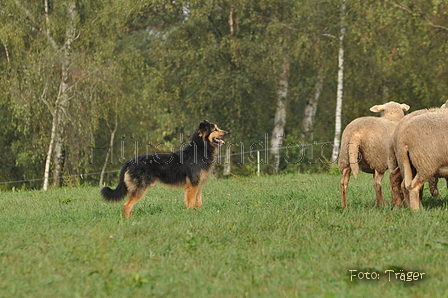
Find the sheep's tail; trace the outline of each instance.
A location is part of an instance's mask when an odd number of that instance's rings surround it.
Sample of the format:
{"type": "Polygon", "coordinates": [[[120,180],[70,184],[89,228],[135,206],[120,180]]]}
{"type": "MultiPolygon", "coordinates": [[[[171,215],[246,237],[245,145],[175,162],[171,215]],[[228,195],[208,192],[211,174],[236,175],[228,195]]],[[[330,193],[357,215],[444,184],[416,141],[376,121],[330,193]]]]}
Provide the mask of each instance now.
{"type": "Polygon", "coordinates": [[[343,173],[344,169],[349,167],[355,178],[357,178],[359,173],[359,165],[360,157],[359,159],[360,154],[359,149],[360,141],[358,137],[354,136],[346,136],[344,131],[342,139],[341,147],[339,157],[338,164],[340,172],[343,173]]]}
{"type": "Polygon", "coordinates": [[[126,195],[128,194],[128,190],[124,181],[124,175],[127,169],[127,168],[126,164],[121,171],[119,184],[117,186],[114,190],[109,187],[106,187],[102,188],[101,193],[102,197],[107,201],[116,202],[123,200],[126,195]]]}
{"type": "Polygon", "coordinates": [[[395,170],[398,166],[397,157],[395,153],[394,141],[395,139],[395,135],[394,133],[390,139],[388,146],[388,160],[387,164],[389,169],[391,172],[395,170]]]}
{"type": "Polygon", "coordinates": [[[404,151],[401,155],[403,171],[404,180],[405,184],[405,187],[408,188],[410,187],[412,182],[413,176],[411,165],[411,161],[410,161],[408,148],[406,145],[404,151]]]}
{"type": "Polygon", "coordinates": [[[359,142],[356,142],[352,141],[348,144],[349,160],[350,167],[354,177],[357,178],[359,173],[360,151],[359,153],[359,142]]]}

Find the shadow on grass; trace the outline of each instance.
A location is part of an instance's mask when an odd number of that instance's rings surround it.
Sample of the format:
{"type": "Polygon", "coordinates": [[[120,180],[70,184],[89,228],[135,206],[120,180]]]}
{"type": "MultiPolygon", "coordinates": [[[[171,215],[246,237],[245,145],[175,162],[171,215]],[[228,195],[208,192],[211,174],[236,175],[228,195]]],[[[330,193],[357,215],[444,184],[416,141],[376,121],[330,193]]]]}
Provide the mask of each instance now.
{"type": "Polygon", "coordinates": [[[446,209],[447,207],[447,202],[446,198],[440,198],[440,195],[438,199],[435,199],[431,197],[423,197],[423,203],[422,201],[423,208],[428,209],[446,209]]]}
{"type": "Polygon", "coordinates": [[[139,205],[136,209],[135,207],[133,212],[137,215],[142,216],[146,216],[155,215],[163,212],[163,209],[161,205],[143,204],[142,203],[140,207],[139,205]]]}

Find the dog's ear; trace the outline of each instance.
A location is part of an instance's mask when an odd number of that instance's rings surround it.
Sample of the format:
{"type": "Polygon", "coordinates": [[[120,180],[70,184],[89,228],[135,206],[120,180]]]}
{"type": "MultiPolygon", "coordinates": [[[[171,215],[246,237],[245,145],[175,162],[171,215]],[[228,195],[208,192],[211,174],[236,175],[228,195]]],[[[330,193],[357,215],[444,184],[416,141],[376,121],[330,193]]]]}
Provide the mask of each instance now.
{"type": "Polygon", "coordinates": [[[209,126],[210,122],[207,120],[202,120],[204,121],[200,122],[199,127],[200,130],[203,129],[207,128],[209,126]]]}
{"type": "Polygon", "coordinates": [[[210,122],[208,120],[204,120],[199,124],[198,131],[198,136],[201,137],[205,141],[206,136],[210,129],[210,122]]]}

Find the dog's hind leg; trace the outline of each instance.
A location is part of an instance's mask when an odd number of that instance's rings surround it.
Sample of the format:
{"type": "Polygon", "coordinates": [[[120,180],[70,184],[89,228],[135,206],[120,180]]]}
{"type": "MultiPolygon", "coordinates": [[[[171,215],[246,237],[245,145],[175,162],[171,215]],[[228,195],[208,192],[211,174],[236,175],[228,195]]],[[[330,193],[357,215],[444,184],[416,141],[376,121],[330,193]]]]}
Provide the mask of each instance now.
{"type": "Polygon", "coordinates": [[[132,192],[128,200],[124,205],[124,214],[126,218],[130,218],[132,215],[132,211],[134,204],[138,201],[144,196],[145,192],[146,191],[141,191],[143,192],[132,192]]]}
{"type": "Polygon", "coordinates": [[[124,214],[126,218],[132,217],[132,209],[135,203],[141,199],[145,194],[149,187],[155,186],[155,181],[149,177],[141,177],[133,178],[127,171],[124,176],[124,181],[129,192],[130,196],[128,200],[124,205],[124,214]]]}

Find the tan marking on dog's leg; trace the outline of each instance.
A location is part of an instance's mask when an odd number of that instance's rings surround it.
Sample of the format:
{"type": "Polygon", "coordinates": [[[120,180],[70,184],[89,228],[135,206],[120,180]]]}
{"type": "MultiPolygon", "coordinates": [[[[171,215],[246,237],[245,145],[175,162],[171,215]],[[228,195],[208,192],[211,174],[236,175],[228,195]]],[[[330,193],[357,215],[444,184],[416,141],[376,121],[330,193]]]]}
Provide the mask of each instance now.
{"type": "Polygon", "coordinates": [[[195,203],[195,207],[197,208],[201,208],[202,206],[202,191],[203,187],[207,181],[210,175],[210,173],[211,171],[202,170],[200,174],[199,183],[196,198],[195,203]]]}
{"type": "Polygon", "coordinates": [[[201,184],[198,186],[197,193],[195,199],[195,208],[201,208],[202,206],[202,188],[203,184],[201,184]]]}
{"type": "Polygon", "coordinates": [[[341,206],[343,207],[347,207],[347,201],[346,194],[350,177],[351,170],[350,167],[347,167],[343,169],[342,174],[341,183],[340,181],[341,189],[341,206]]]}
{"type": "Polygon", "coordinates": [[[376,194],[376,202],[375,206],[382,206],[382,207],[386,205],[386,202],[383,195],[382,190],[382,180],[384,176],[384,173],[379,173],[379,172],[375,170],[374,177],[374,187],[376,194]]]}
{"type": "Polygon", "coordinates": [[[189,208],[194,208],[195,206],[196,197],[198,192],[198,187],[190,184],[187,184],[185,187],[185,203],[188,209],[189,208]]]}
{"type": "Polygon", "coordinates": [[[144,191],[140,193],[132,192],[128,200],[124,205],[124,214],[126,218],[130,218],[132,215],[132,211],[134,204],[138,201],[144,196],[146,191],[144,191]]]}

